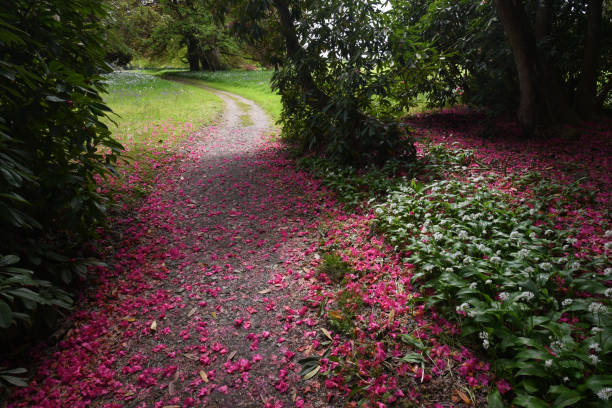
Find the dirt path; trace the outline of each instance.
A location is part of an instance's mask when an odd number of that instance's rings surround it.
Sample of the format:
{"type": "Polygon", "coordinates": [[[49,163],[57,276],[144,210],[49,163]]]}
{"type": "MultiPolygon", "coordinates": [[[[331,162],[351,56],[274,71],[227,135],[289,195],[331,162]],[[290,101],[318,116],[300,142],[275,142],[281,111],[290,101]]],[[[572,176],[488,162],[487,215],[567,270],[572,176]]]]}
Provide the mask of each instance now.
{"type": "Polygon", "coordinates": [[[317,327],[317,315],[301,299],[313,271],[310,264],[317,239],[315,224],[323,204],[314,198],[318,185],[291,167],[281,150],[264,136],[270,130],[265,113],[254,103],[239,96],[211,89],[227,106],[221,125],[196,131],[155,178],[152,191],[136,212],[116,221],[124,237],[115,247],[110,266],[99,270],[101,285],[84,298],[74,316],[74,325],[51,355],[46,351],[34,356],[42,361],[30,386],[15,393],[9,406],[80,407],[167,407],[192,406],[227,407],[334,406],[322,401],[322,388],[316,380],[306,384],[298,375],[297,359],[313,352],[312,341],[322,336],[317,327]],[[251,125],[240,127],[246,113],[251,125]]]}

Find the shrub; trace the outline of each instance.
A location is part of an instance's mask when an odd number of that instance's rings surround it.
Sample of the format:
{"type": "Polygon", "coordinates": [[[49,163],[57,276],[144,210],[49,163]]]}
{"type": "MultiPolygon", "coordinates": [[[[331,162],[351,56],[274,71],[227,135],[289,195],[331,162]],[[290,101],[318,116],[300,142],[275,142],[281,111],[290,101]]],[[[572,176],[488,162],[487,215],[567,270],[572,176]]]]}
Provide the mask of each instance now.
{"type": "Polygon", "coordinates": [[[97,182],[111,171],[122,147],[112,138],[108,129],[99,119],[109,111],[100,97],[103,87],[101,73],[110,70],[103,62],[105,56],[100,35],[100,19],[106,15],[103,3],[92,0],[46,0],[36,1],[16,0],[0,5],[0,89],[0,224],[2,231],[0,270],[0,326],[3,330],[12,325],[12,331],[3,331],[3,341],[8,341],[18,334],[19,322],[31,322],[31,316],[43,317],[40,306],[68,308],[71,300],[61,288],[78,276],[85,276],[90,261],[75,249],[91,235],[95,226],[103,222],[106,208],[105,198],[97,191],[97,182]]]}

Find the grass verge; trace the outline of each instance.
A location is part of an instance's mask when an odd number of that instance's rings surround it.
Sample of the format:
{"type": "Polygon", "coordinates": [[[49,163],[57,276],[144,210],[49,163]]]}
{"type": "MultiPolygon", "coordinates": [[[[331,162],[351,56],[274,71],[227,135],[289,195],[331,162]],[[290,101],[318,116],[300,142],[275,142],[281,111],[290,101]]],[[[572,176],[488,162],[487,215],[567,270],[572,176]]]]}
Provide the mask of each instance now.
{"type": "Polygon", "coordinates": [[[269,115],[274,123],[280,118],[281,108],[281,103],[280,96],[272,91],[270,87],[270,81],[273,71],[255,71],[233,70],[230,71],[218,71],[214,72],[204,71],[195,72],[181,71],[163,71],[159,75],[172,75],[201,81],[206,85],[216,89],[234,93],[254,101],[269,115]]]}
{"type": "Polygon", "coordinates": [[[130,150],[157,144],[169,146],[179,141],[181,137],[196,129],[215,120],[223,111],[223,101],[206,90],[163,80],[155,76],[140,72],[115,72],[108,76],[108,93],[105,97],[105,101],[115,114],[111,117],[115,123],[107,122],[114,136],[130,150]]]}

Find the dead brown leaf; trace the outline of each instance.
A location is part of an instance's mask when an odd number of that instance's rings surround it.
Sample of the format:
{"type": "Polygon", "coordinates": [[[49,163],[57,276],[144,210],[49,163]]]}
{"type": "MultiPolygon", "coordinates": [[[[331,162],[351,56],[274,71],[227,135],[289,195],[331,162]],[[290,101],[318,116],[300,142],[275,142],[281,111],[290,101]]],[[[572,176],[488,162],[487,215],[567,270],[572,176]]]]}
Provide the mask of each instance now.
{"type": "Polygon", "coordinates": [[[472,401],[471,400],[466,394],[461,391],[457,389],[454,390],[454,391],[461,399],[466,405],[472,405],[472,401]]]}

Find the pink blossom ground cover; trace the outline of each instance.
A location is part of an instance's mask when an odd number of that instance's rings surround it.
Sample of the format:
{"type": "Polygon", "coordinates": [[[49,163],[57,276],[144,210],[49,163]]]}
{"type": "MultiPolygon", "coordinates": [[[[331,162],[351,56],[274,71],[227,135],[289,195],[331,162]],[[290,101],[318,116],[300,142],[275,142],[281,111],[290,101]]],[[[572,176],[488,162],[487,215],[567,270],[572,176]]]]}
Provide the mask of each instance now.
{"type": "MultiPolygon", "coordinates": [[[[508,392],[508,383],[492,375],[489,364],[459,342],[459,327],[414,301],[422,294],[410,284],[413,268],[371,229],[374,213],[345,211],[324,186],[295,167],[280,145],[263,136],[261,129],[212,127],[191,133],[181,148],[168,154],[151,146],[150,155],[125,167],[125,177],[110,187],[118,199],[131,204],[113,218],[114,231],[96,245],[108,265],[95,271],[96,283],[82,294],[72,318],[72,327],[58,344],[32,351],[35,373],[28,387],[14,391],[8,407],[175,407],[210,406],[321,407],[447,406],[483,405],[489,387],[508,392]],[[340,283],[319,272],[327,254],[338,253],[353,272],[340,283]],[[301,373],[304,357],[314,359],[317,372],[301,373]],[[422,361],[412,354],[422,349],[422,361]]],[[[494,158],[519,172],[528,161],[562,181],[565,174],[556,155],[547,162],[536,158],[537,153],[510,141],[483,142],[470,136],[470,128],[442,132],[441,119],[420,118],[421,131],[440,144],[459,142],[476,149],[475,170],[484,163],[493,171],[500,172],[494,158]]],[[[609,185],[609,156],[608,129],[593,127],[592,160],[598,160],[591,187],[609,185]]],[[[601,189],[579,220],[569,211],[559,219],[580,222],[604,213],[610,189],[601,189]]],[[[589,152],[584,143],[575,143],[582,156],[564,150],[577,166],[589,152]]],[[[600,239],[596,221],[584,229],[583,241],[600,239]]],[[[505,181],[496,185],[518,195],[529,193],[505,181]]]]}
{"type": "Polygon", "coordinates": [[[536,180],[548,180],[568,188],[563,194],[550,194],[550,211],[556,215],[559,228],[577,228],[579,232],[574,247],[589,249],[600,253],[605,244],[605,228],[611,224],[610,213],[612,194],[612,121],[608,119],[584,124],[579,128],[567,128],[554,131],[546,138],[524,139],[517,123],[501,119],[496,123],[495,134],[488,137],[482,135],[481,130],[484,117],[466,108],[457,107],[415,116],[407,122],[414,130],[423,154],[423,143],[441,144],[451,149],[472,149],[474,157],[467,172],[494,175],[494,181],[488,185],[518,198],[542,198],[542,192],[533,191],[537,185],[536,180]],[[535,174],[533,178],[528,178],[529,173],[535,174]],[[525,182],[521,183],[520,177],[525,177],[525,182]],[[574,190],[568,189],[575,186],[574,190]]]}
{"type": "Polygon", "coordinates": [[[421,307],[411,306],[410,265],[402,265],[378,237],[367,235],[368,215],[347,215],[324,187],[304,173],[296,170],[281,146],[265,137],[261,129],[210,127],[191,133],[182,147],[169,154],[151,142],[148,155],[125,165],[123,178],[101,186],[127,205],[112,219],[113,230],[95,244],[108,265],[94,271],[95,283],[81,295],[71,319],[72,326],[57,345],[37,347],[30,356],[34,373],[28,387],[13,392],[8,407],[107,407],[230,406],[303,407],[344,406],[346,402],[364,398],[367,406],[383,406],[404,401],[432,405],[438,401],[462,401],[457,387],[485,387],[491,380],[487,366],[465,348],[447,346],[437,335],[453,335],[457,328],[435,315],[427,319],[421,307]],[[358,276],[343,288],[317,273],[321,251],[334,242],[351,252],[358,276]],[[329,313],[336,313],[334,299],[343,292],[352,292],[362,299],[354,334],[336,333],[328,324],[329,313]],[[411,347],[397,340],[398,334],[413,333],[432,344],[433,363],[425,365],[402,363],[397,360],[411,347]],[[300,376],[299,359],[310,356],[319,359],[319,373],[306,380],[300,376]],[[448,381],[450,371],[455,370],[455,381],[448,381]]]}

